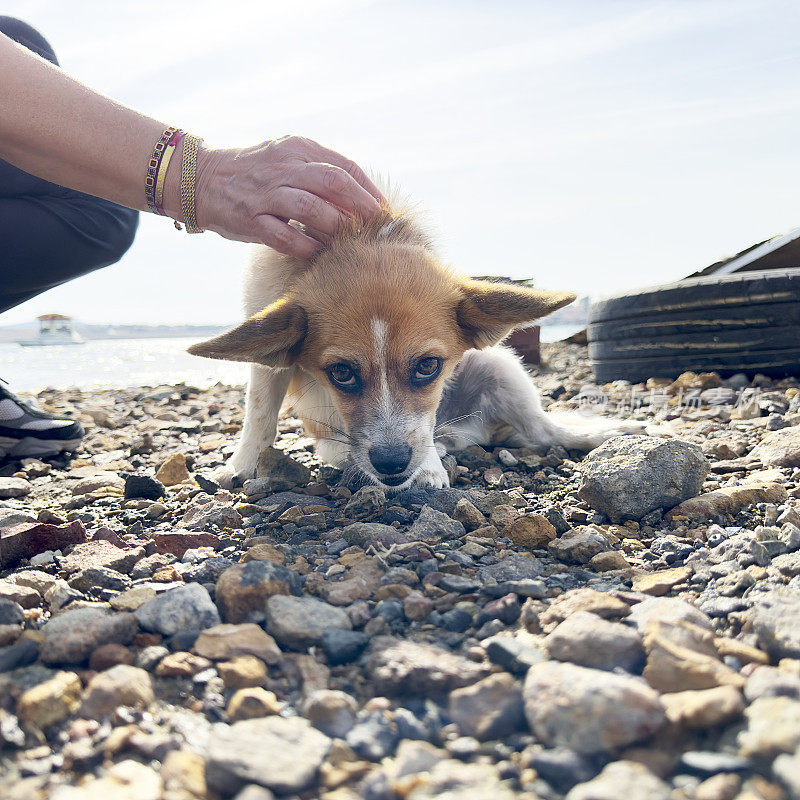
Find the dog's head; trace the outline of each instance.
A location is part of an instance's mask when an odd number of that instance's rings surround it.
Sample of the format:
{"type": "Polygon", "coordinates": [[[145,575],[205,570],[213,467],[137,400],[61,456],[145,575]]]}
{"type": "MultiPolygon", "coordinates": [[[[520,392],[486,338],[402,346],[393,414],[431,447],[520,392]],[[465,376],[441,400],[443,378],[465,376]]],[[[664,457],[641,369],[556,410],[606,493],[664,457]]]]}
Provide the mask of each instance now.
{"type": "Polygon", "coordinates": [[[189,349],[198,356],[254,362],[278,368],[297,365],[326,387],[343,422],[355,465],[373,481],[385,487],[402,488],[410,484],[434,447],[433,431],[443,387],[466,350],[498,344],[513,328],[539,318],[574,300],[574,293],[550,292],[459,277],[438,262],[425,238],[408,218],[388,213],[357,232],[341,235],[304,270],[283,297],[233,330],[189,349]]]}

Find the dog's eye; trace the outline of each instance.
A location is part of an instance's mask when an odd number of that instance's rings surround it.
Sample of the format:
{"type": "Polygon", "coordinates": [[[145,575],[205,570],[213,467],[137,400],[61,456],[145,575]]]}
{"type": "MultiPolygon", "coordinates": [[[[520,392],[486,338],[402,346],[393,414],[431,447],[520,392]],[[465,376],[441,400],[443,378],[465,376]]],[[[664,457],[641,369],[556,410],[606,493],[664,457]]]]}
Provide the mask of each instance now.
{"type": "Polygon", "coordinates": [[[359,379],[354,369],[349,365],[345,363],[336,363],[327,368],[327,373],[329,378],[334,385],[342,389],[351,391],[358,388],[359,384],[359,379]]]}
{"type": "Polygon", "coordinates": [[[442,359],[437,357],[423,357],[414,365],[411,382],[416,385],[423,385],[432,381],[439,373],[442,367],[442,359]]]}

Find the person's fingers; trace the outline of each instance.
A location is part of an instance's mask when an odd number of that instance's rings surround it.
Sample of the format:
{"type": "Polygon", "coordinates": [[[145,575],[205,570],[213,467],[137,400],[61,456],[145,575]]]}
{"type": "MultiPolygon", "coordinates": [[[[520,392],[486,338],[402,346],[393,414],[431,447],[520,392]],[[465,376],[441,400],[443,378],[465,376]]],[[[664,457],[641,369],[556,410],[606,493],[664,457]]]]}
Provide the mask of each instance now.
{"type": "Polygon", "coordinates": [[[347,220],[345,214],[336,207],[315,194],[310,192],[288,186],[282,186],[273,192],[270,211],[279,216],[295,220],[329,234],[335,233],[347,220]]]}
{"type": "Polygon", "coordinates": [[[312,161],[329,163],[342,169],[346,172],[365,190],[380,203],[387,203],[386,199],[380,191],[359,166],[352,160],[335,151],[325,147],[310,139],[301,139],[297,137],[290,137],[292,141],[299,139],[303,148],[312,156],[307,160],[312,161]]]}
{"type": "Polygon", "coordinates": [[[363,219],[368,219],[375,215],[379,209],[378,201],[349,174],[339,166],[314,162],[303,165],[287,179],[288,185],[316,195],[346,211],[363,219]]]}
{"type": "Polygon", "coordinates": [[[324,245],[329,245],[332,240],[331,236],[308,225],[304,225],[304,232],[324,245]]]}
{"type": "Polygon", "coordinates": [[[325,157],[319,160],[335,165],[346,171],[354,180],[380,203],[387,203],[386,198],[358,165],[358,164],[336,152],[320,146],[320,149],[325,152],[325,157]]]}
{"type": "Polygon", "coordinates": [[[320,242],[304,234],[295,228],[271,215],[259,215],[255,220],[258,230],[260,241],[270,247],[282,253],[302,259],[309,259],[316,255],[321,247],[320,242]]]}

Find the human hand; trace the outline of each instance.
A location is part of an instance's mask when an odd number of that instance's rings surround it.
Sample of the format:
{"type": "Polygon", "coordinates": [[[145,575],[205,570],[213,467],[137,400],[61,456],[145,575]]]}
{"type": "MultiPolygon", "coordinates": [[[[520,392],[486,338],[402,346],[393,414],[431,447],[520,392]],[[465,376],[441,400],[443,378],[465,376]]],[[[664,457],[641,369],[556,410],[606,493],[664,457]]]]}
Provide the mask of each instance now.
{"type": "Polygon", "coordinates": [[[201,147],[198,156],[196,191],[197,220],[199,227],[212,230],[229,239],[263,243],[281,252],[301,258],[311,258],[337,229],[351,217],[368,219],[375,215],[385,198],[359,167],[347,158],[306,138],[289,136],[240,150],[208,150],[201,147]],[[310,236],[289,224],[290,220],[305,224],[310,236]]]}

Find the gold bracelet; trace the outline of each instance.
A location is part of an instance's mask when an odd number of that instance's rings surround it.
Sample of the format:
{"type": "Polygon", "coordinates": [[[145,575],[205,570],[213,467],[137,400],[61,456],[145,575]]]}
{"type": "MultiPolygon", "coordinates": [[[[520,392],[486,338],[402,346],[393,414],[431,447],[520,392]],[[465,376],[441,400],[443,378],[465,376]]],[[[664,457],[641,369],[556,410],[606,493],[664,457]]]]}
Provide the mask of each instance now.
{"type": "MultiPolygon", "coordinates": [[[[196,199],[195,195],[198,145],[203,139],[187,133],[183,138],[184,146],[182,157],[180,191],[181,208],[184,218],[184,222],[187,233],[202,233],[203,229],[198,226],[196,215],[196,199]]],[[[180,230],[180,225],[176,220],[175,225],[180,230]]]]}
{"type": "Polygon", "coordinates": [[[163,196],[165,180],[168,168],[172,157],[177,147],[184,135],[182,131],[177,130],[172,136],[164,149],[158,169],[154,190],[154,205],[158,214],[165,215],[163,207],[163,196]]]}

